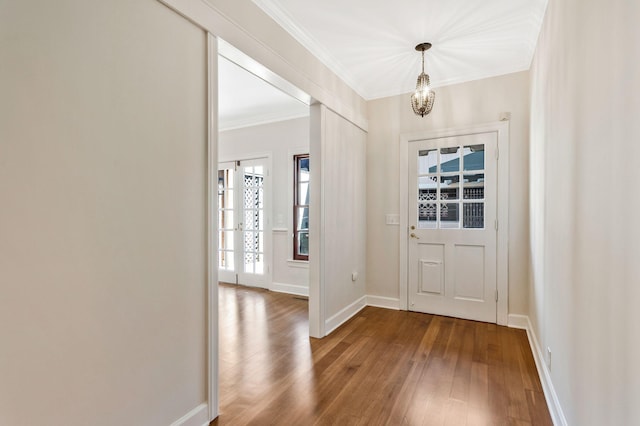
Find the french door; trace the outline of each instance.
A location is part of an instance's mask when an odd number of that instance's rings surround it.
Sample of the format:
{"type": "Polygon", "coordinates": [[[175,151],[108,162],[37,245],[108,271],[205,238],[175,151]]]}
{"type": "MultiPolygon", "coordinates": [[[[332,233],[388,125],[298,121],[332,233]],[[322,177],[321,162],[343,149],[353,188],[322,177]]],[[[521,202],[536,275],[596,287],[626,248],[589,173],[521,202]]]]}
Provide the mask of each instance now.
{"type": "Polygon", "coordinates": [[[497,136],[495,132],[421,140],[410,142],[408,149],[408,189],[409,193],[408,224],[408,300],[409,310],[463,318],[495,323],[497,312],[496,294],[497,284],[497,136]]]}
{"type": "Polygon", "coordinates": [[[220,163],[218,167],[218,218],[219,240],[218,258],[219,280],[225,282],[267,288],[268,284],[270,254],[267,229],[268,225],[267,206],[269,183],[269,174],[267,157],[233,162],[220,163]]]}

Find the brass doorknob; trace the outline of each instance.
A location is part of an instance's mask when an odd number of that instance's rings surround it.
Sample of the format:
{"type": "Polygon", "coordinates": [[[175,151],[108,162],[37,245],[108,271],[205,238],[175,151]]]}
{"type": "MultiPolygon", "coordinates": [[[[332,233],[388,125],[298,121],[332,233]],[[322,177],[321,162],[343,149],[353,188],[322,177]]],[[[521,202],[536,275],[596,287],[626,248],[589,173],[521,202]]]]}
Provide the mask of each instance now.
{"type": "Polygon", "coordinates": [[[412,238],[419,239],[419,237],[417,237],[415,233],[411,233],[410,236],[412,238]]]}

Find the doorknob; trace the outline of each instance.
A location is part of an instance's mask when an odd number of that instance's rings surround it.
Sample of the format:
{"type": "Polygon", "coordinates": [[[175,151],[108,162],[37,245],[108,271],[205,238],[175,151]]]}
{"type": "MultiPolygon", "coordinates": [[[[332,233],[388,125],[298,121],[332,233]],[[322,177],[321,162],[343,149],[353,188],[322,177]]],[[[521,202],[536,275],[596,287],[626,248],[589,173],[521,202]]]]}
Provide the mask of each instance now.
{"type": "Polygon", "coordinates": [[[419,239],[419,237],[417,237],[415,233],[411,233],[410,236],[412,238],[419,239]]]}
{"type": "Polygon", "coordinates": [[[415,230],[415,226],[413,225],[411,225],[410,228],[411,230],[415,230]]]}

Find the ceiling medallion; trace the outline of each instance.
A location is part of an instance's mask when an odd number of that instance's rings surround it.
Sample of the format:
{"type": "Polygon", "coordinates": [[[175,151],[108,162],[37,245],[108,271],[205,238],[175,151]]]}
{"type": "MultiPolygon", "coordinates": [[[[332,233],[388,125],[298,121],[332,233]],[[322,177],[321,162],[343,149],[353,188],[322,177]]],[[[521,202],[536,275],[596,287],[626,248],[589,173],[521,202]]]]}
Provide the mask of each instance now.
{"type": "Polygon", "coordinates": [[[429,75],[424,72],[424,52],[432,47],[431,43],[426,42],[417,45],[415,49],[422,52],[422,73],[417,77],[416,89],[411,98],[411,103],[414,113],[423,117],[431,112],[435,98],[435,94],[431,88],[429,75]]]}

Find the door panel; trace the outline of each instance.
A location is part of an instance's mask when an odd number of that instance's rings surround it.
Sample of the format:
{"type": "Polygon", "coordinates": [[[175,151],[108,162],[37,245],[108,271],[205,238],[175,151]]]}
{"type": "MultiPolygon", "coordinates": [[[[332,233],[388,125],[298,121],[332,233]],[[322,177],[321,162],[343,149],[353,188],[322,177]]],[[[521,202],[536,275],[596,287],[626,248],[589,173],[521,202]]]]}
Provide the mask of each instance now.
{"type": "Polygon", "coordinates": [[[497,200],[497,134],[493,132],[409,142],[409,168],[408,172],[409,208],[408,272],[409,284],[409,310],[491,322],[496,322],[496,231],[495,227],[497,200]]]}

